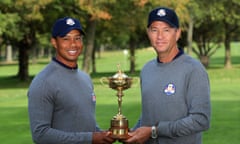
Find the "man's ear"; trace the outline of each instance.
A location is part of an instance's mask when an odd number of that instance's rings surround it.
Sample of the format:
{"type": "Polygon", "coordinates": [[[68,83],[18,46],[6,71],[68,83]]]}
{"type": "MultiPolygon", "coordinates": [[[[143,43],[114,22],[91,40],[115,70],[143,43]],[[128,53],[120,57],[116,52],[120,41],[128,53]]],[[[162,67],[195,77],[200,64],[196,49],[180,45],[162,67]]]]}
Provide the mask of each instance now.
{"type": "Polygon", "coordinates": [[[180,39],[181,35],[181,29],[179,27],[177,30],[176,42],[177,41],[180,39]]]}
{"type": "Polygon", "coordinates": [[[51,38],[51,43],[52,45],[56,50],[57,46],[56,39],[55,38],[51,38]]]}

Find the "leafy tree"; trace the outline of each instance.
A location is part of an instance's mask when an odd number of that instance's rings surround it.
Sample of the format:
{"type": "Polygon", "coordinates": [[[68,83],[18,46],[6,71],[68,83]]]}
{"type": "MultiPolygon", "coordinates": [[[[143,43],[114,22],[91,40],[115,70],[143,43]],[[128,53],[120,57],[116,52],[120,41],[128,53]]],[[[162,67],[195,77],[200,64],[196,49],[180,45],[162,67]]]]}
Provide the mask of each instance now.
{"type": "Polygon", "coordinates": [[[36,40],[36,32],[38,27],[38,23],[42,21],[42,14],[40,13],[40,9],[45,8],[43,7],[51,1],[52,0],[20,0],[16,1],[10,0],[5,0],[1,1],[1,11],[5,16],[4,15],[5,19],[8,15],[13,17],[11,19],[6,22],[9,24],[4,28],[6,28],[3,35],[10,38],[12,43],[13,41],[17,47],[18,45],[19,53],[19,57],[18,55],[19,63],[19,70],[17,75],[20,79],[24,81],[28,79],[29,76],[28,71],[29,49],[35,44],[36,40]],[[13,27],[13,29],[7,29],[8,25],[9,26],[13,27]]]}
{"type": "MultiPolygon", "coordinates": [[[[13,39],[12,37],[19,31],[16,26],[17,23],[20,19],[17,14],[8,13],[4,13],[4,10],[3,13],[0,11],[0,21],[1,19],[0,28],[0,39],[1,37],[0,45],[1,43],[0,51],[0,55],[2,55],[1,53],[2,48],[6,48],[7,46],[11,46],[12,47],[13,43],[14,45],[13,39]],[[12,33],[13,30],[16,33],[12,33]]],[[[5,54],[6,53],[9,53],[8,49],[7,48],[5,54]]],[[[15,39],[17,39],[16,37],[15,39]]]]}
{"type": "MultiPolygon", "coordinates": [[[[192,38],[196,44],[197,45],[193,46],[189,42],[189,46],[190,50],[192,46],[192,51],[196,54],[202,63],[205,67],[208,67],[210,58],[215,52],[219,47],[222,39],[221,35],[217,32],[219,32],[219,26],[217,21],[214,21],[213,17],[213,13],[210,8],[212,7],[212,3],[206,0],[201,0],[203,1],[190,1],[190,3],[188,3],[188,6],[190,14],[190,25],[192,22],[193,30],[188,32],[193,34],[192,38]]],[[[190,42],[190,37],[188,37],[188,41],[190,42]]]]}
{"type": "Polygon", "coordinates": [[[119,0],[117,5],[113,7],[113,14],[114,18],[112,22],[113,26],[112,30],[118,35],[115,35],[116,40],[119,40],[119,42],[123,42],[124,49],[129,49],[130,55],[129,59],[130,61],[130,71],[132,74],[135,70],[135,49],[146,43],[147,38],[146,40],[145,28],[144,24],[147,18],[143,19],[145,10],[144,7],[145,3],[140,0],[141,1],[131,0],[127,1],[121,0],[119,0]]]}
{"type": "Polygon", "coordinates": [[[194,27],[193,38],[196,43],[196,47],[193,48],[193,52],[198,56],[203,64],[208,67],[210,57],[214,54],[217,49],[220,48],[220,44],[224,41],[225,51],[225,68],[231,68],[230,43],[233,39],[234,35],[239,28],[239,18],[240,18],[239,14],[240,2],[237,0],[220,0],[222,1],[212,0],[213,1],[205,0],[199,1],[195,0],[197,1],[192,1],[187,5],[190,10],[190,15],[194,23],[194,27]]]}
{"type": "Polygon", "coordinates": [[[38,45],[45,47],[51,47],[49,42],[51,27],[55,20],[61,17],[69,16],[78,18],[86,29],[85,47],[83,63],[83,70],[89,73],[91,65],[93,68],[93,72],[96,72],[95,59],[95,54],[96,48],[103,46],[113,49],[129,49],[130,53],[130,73],[135,71],[135,48],[150,46],[146,34],[146,26],[148,13],[154,8],[161,6],[169,7],[175,10],[178,14],[183,32],[182,38],[180,39],[179,44],[182,48],[186,46],[186,37],[188,33],[188,37],[189,49],[191,46],[191,37],[197,43],[192,51],[197,54],[206,67],[209,62],[209,58],[217,49],[221,41],[225,40],[226,56],[225,65],[229,65],[230,53],[230,43],[233,39],[240,39],[236,32],[239,31],[239,0],[233,0],[211,1],[205,0],[199,1],[181,0],[177,1],[173,0],[127,0],[100,0],[96,1],[92,0],[72,0],[68,1],[56,0],[0,0],[0,17],[1,21],[0,26],[1,46],[9,40],[14,47],[18,47],[19,53],[19,70],[17,76],[22,80],[28,80],[28,66],[29,56],[35,52],[38,45]]]}
{"type": "Polygon", "coordinates": [[[233,40],[236,32],[240,30],[240,10],[239,12],[240,6],[240,1],[238,0],[222,0],[220,4],[218,1],[215,1],[214,5],[215,5],[214,7],[216,10],[215,16],[221,23],[223,30],[224,39],[225,53],[225,64],[224,62],[225,68],[231,68],[231,46],[230,44],[233,40]]]}
{"type": "Polygon", "coordinates": [[[111,3],[115,3],[115,1],[101,0],[97,1],[91,0],[86,1],[84,0],[79,0],[79,6],[82,10],[86,12],[86,34],[87,32],[86,39],[86,47],[84,53],[83,65],[82,66],[83,71],[87,72],[88,74],[90,71],[90,67],[93,62],[94,65],[94,62],[92,60],[94,53],[94,49],[95,35],[97,23],[100,20],[107,20],[111,19],[111,15],[108,11],[108,8],[104,5],[111,3]]]}

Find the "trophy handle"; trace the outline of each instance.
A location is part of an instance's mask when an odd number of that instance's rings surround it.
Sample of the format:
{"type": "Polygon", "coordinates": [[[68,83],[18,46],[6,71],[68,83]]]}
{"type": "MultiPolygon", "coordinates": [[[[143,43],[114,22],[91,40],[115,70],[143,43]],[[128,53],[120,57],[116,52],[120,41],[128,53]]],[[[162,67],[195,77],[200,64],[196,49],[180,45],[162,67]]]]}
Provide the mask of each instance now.
{"type": "Polygon", "coordinates": [[[107,77],[102,77],[100,80],[101,84],[106,87],[110,87],[107,85],[109,85],[109,81],[107,77]]]}

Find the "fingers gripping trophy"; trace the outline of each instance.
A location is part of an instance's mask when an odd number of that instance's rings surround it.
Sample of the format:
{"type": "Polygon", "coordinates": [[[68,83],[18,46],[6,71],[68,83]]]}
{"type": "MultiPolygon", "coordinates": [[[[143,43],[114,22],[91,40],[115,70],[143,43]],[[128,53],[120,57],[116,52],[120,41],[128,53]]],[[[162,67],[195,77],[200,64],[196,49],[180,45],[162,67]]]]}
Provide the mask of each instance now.
{"type": "Polygon", "coordinates": [[[129,137],[128,134],[129,129],[128,126],[128,121],[126,117],[122,114],[122,109],[121,111],[122,104],[123,90],[125,90],[131,87],[132,82],[132,78],[129,77],[120,70],[120,65],[118,65],[118,72],[114,75],[111,77],[106,78],[106,77],[100,79],[103,85],[106,80],[109,86],[109,87],[117,91],[118,103],[118,113],[112,118],[111,122],[111,126],[109,130],[112,132],[112,137],[119,140],[128,138],[129,137]]]}

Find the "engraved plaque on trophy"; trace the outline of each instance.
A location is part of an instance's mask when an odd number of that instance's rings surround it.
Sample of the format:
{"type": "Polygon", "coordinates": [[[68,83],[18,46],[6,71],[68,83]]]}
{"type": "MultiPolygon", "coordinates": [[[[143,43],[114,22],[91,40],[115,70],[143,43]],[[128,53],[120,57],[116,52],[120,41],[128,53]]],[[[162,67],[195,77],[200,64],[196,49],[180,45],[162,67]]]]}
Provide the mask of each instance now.
{"type": "Polygon", "coordinates": [[[110,130],[112,134],[111,136],[114,138],[119,140],[128,138],[128,130],[129,132],[128,122],[127,118],[122,114],[122,98],[124,94],[123,95],[123,90],[125,90],[131,87],[132,82],[132,78],[129,77],[125,74],[119,69],[117,73],[111,77],[106,78],[106,77],[101,78],[102,85],[105,82],[107,82],[109,87],[117,91],[118,103],[118,112],[111,120],[111,127],[108,129],[110,130]]]}

